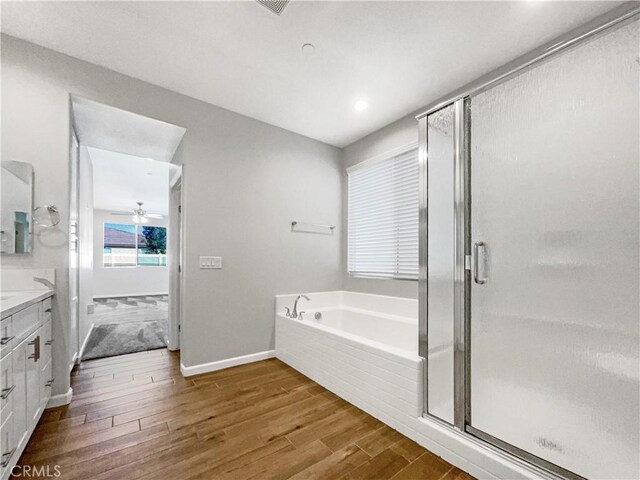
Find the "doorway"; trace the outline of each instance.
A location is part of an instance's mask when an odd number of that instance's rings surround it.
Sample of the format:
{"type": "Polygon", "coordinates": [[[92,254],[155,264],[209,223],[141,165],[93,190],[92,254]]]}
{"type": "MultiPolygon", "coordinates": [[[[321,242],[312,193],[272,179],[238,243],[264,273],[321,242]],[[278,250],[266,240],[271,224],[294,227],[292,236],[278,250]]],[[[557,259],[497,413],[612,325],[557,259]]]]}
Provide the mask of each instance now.
{"type": "Polygon", "coordinates": [[[179,305],[180,291],[169,286],[180,282],[173,275],[179,276],[179,268],[175,268],[173,250],[180,251],[181,245],[175,242],[173,232],[181,232],[181,217],[173,218],[170,214],[171,197],[181,168],[173,162],[179,157],[176,153],[186,129],[77,97],[72,97],[73,129],[78,141],[78,163],[77,182],[79,186],[77,235],[79,257],[78,332],[81,339],[79,360],[90,360],[169,347],[179,349],[179,343],[172,341],[172,325],[180,322],[169,306],[179,305]]]}

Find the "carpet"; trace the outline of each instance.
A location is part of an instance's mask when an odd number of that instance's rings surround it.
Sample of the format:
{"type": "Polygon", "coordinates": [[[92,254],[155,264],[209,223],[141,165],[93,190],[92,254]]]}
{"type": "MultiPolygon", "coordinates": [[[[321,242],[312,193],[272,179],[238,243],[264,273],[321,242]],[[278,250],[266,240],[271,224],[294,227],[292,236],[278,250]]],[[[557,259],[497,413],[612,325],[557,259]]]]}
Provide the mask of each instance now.
{"type": "Polygon", "coordinates": [[[85,347],[83,356],[84,360],[101,358],[167,347],[165,340],[167,333],[163,325],[157,321],[134,321],[123,323],[114,323],[95,325],[85,347]]]}
{"type": "Polygon", "coordinates": [[[140,297],[124,297],[96,299],[90,310],[89,320],[94,326],[86,343],[82,357],[83,360],[95,359],[167,347],[166,340],[168,332],[168,298],[164,296],[142,296],[140,297]]]}

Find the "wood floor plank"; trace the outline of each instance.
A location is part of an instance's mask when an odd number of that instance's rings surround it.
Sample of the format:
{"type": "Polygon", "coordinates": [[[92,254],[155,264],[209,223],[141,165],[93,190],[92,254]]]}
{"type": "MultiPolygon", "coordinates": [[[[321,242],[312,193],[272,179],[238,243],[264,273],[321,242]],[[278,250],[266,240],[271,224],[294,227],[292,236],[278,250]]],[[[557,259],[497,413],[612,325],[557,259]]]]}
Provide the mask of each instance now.
{"type": "Polygon", "coordinates": [[[274,436],[283,436],[301,425],[305,418],[309,421],[312,418],[334,408],[327,399],[317,396],[308,396],[307,398],[282,408],[278,408],[247,420],[243,422],[238,422],[226,429],[228,434],[233,435],[240,433],[244,429],[250,428],[260,436],[266,436],[270,438],[274,436]]]}
{"type": "Polygon", "coordinates": [[[347,425],[355,425],[359,420],[360,416],[355,406],[350,406],[342,410],[336,410],[333,414],[310,425],[306,425],[299,429],[286,435],[287,438],[294,446],[299,447],[311,442],[322,438],[334,432],[339,428],[343,428],[347,425]]]}
{"type": "Polygon", "coordinates": [[[410,462],[414,461],[424,453],[425,449],[415,442],[407,437],[401,436],[400,440],[397,441],[391,445],[390,449],[401,455],[410,462]]]}
{"type": "Polygon", "coordinates": [[[455,467],[453,467],[447,474],[442,477],[442,480],[474,480],[474,477],[463,471],[455,467]]]}
{"type": "Polygon", "coordinates": [[[356,445],[362,449],[366,453],[370,456],[374,456],[381,452],[392,444],[393,444],[402,439],[403,435],[384,424],[382,427],[356,441],[356,445]]]}
{"type": "Polygon", "coordinates": [[[81,436],[75,436],[64,438],[59,438],[54,442],[35,442],[26,449],[24,453],[25,460],[27,463],[80,449],[140,430],[138,421],[136,421],[118,426],[104,429],[81,436]]]}
{"type": "Polygon", "coordinates": [[[109,417],[96,422],[86,423],[84,421],[79,423],[70,422],[66,422],[67,420],[80,419],[84,418],[73,417],[55,423],[55,425],[49,424],[46,430],[36,428],[34,441],[27,445],[25,452],[30,452],[35,448],[41,449],[48,448],[52,445],[59,445],[70,439],[81,437],[105,430],[113,427],[113,420],[109,417]]]}
{"type": "Polygon", "coordinates": [[[258,401],[263,400],[275,394],[272,392],[267,392],[258,388],[244,390],[235,390],[225,389],[225,396],[220,396],[213,400],[210,398],[193,403],[185,407],[178,412],[171,410],[166,410],[152,414],[144,413],[140,420],[142,429],[158,423],[168,422],[169,426],[171,430],[177,430],[182,428],[212,419],[219,416],[253,404],[258,401]]]}
{"type": "Polygon", "coordinates": [[[189,405],[195,401],[205,399],[207,392],[201,388],[194,386],[187,387],[177,387],[168,391],[164,389],[158,392],[125,402],[126,397],[103,407],[93,408],[87,412],[87,422],[109,417],[114,417],[113,425],[118,425],[129,421],[138,419],[161,411],[174,409],[189,405]]]}
{"type": "Polygon", "coordinates": [[[341,478],[369,460],[369,456],[365,452],[355,445],[350,445],[333,453],[327,457],[290,477],[291,480],[305,480],[309,479],[320,480],[333,480],[341,478]]]}
{"type": "MultiPolygon", "coordinates": [[[[345,480],[368,480],[375,479],[382,480],[391,478],[410,463],[401,455],[389,449],[386,449],[367,461],[350,473],[345,476],[345,480]]],[[[411,480],[422,480],[419,476],[411,480]]]]}
{"type": "MultiPolygon", "coordinates": [[[[42,465],[59,465],[64,469],[70,466],[83,462],[89,462],[96,458],[108,455],[112,455],[116,458],[120,451],[126,448],[143,442],[150,439],[160,437],[168,434],[168,430],[165,425],[160,425],[151,429],[138,431],[130,433],[89,445],[70,451],[53,455],[44,455],[43,458],[37,461],[29,462],[29,464],[42,465]]],[[[93,470],[93,475],[99,472],[93,470]]]]}
{"type": "Polygon", "coordinates": [[[449,464],[448,464],[438,457],[428,452],[425,452],[414,461],[398,472],[393,478],[393,480],[413,480],[417,479],[428,480],[441,480],[453,467],[449,464]]]}
{"type": "Polygon", "coordinates": [[[77,416],[61,419],[57,421],[39,422],[31,438],[34,442],[39,441],[49,435],[55,435],[62,434],[74,427],[84,424],[86,419],[86,415],[82,414],[77,416]]]}
{"type": "Polygon", "coordinates": [[[355,443],[363,437],[373,432],[383,426],[382,422],[359,410],[354,413],[360,416],[360,421],[353,423],[346,423],[341,426],[337,426],[334,432],[321,438],[322,442],[330,448],[334,452],[352,443],[355,443]]]}
{"type": "Polygon", "coordinates": [[[221,429],[226,428],[238,423],[249,421],[263,414],[272,412],[310,398],[310,396],[304,392],[289,393],[283,390],[280,393],[274,394],[274,396],[258,404],[252,405],[218,416],[214,416],[210,419],[202,422],[197,425],[198,434],[201,438],[205,438],[212,433],[214,433],[221,429]]]}
{"type": "MultiPolygon", "coordinates": [[[[247,435],[247,436],[231,438],[213,448],[209,448],[204,452],[174,464],[163,471],[163,475],[174,480],[184,480],[193,478],[212,479],[217,479],[226,474],[236,471],[244,466],[276,452],[290,451],[293,447],[284,439],[264,445],[258,437],[247,435]]],[[[140,477],[140,480],[157,480],[150,474],[140,477]]],[[[216,437],[212,437],[204,443],[212,441],[216,437]]]]}
{"type": "Polygon", "coordinates": [[[264,480],[284,480],[317,463],[332,454],[331,450],[320,441],[316,441],[309,444],[303,448],[299,449],[292,448],[285,452],[279,451],[261,458],[233,471],[227,472],[218,476],[222,480],[233,480],[242,479],[251,480],[255,479],[264,480]]]}
{"type": "Polygon", "coordinates": [[[66,480],[84,480],[90,478],[132,478],[133,473],[141,470],[136,465],[148,465],[146,472],[156,471],[164,466],[166,462],[174,462],[175,454],[185,448],[191,450],[199,441],[193,432],[176,433],[168,432],[166,427],[156,426],[155,430],[148,430],[151,434],[137,443],[118,450],[116,456],[112,453],[99,454],[89,460],[65,466],[64,472],[66,480]]]}
{"type": "Polygon", "coordinates": [[[181,375],[179,354],[158,350],[84,362],[73,370],[72,383],[74,395],[70,405],[46,410],[20,459],[20,465],[61,466],[61,478],[69,480],[165,480],[325,479],[468,480],[472,478],[361,410],[350,404],[277,359],[271,359],[186,378],[181,375]]]}

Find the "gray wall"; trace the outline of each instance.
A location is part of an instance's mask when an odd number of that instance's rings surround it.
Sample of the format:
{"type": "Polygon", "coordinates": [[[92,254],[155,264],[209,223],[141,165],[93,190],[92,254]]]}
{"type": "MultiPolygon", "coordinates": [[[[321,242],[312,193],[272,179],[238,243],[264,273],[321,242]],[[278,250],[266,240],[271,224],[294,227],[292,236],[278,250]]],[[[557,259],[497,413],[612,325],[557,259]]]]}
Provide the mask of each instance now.
{"type": "MultiPolygon", "coordinates": [[[[343,168],[345,169],[366,160],[413,143],[418,143],[418,125],[414,115],[409,115],[361,139],[346,147],[343,152],[343,168]]],[[[370,279],[353,277],[348,274],[346,265],[347,251],[347,188],[346,174],[344,175],[342,193],[344,206],[342,220],[344,226],[342,238],[342,253],[344,261],[344,268],[342,273],[344,290],[413,298],[417,298],[418,292],[418,281],[380,279],[374,278],[370,279]]]]}
{"type": "MultiPolygon", "coordinates": [[[[184,270],[185,294],[184,317],[182,323],[182,363],[189,366],[267,350],[274,348],[274,294],[340,289],[342,282],[341,237],[342,225],[342,157],[339,149],[79,60],[3,35],[2,47],[2,158],[32,162],[36,177],[35,204],[55,204],[61,208],[64,218],[57,230],[37,231],[33,255],[3,259],[5,265],[55,267],[58,279],[55,319],[56,348],[66,351],[68,319],[67,255],[69,162],[69,93],[188,128],[183,140],[185,253],[184,270]],[[291,220],[337,224],[338,235],[330,236],[290,233],[291,220]],[[222,255],[223,270],[199,270],[198,255],[222,255]]],[[[53,394],[63,393],[69,386],[63,367],[56,364],[56,378],[62,378],[53,394]]]]}

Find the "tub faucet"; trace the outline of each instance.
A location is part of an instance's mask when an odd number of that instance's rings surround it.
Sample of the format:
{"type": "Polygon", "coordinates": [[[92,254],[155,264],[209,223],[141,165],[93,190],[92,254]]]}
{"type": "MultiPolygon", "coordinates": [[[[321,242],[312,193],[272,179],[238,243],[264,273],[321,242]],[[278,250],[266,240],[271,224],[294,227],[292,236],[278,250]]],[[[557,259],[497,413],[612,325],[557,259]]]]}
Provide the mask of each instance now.
{"type": "Polygon", "coordinates": [[[310,298],[305,295],[301,294],[299,295],[298,295],[294,303],[293,309],[291,313],[291,318],[298,318],[297,306],[300,299],[300,298],[304,298],[305,300],[310,301],[310,298]]]}

